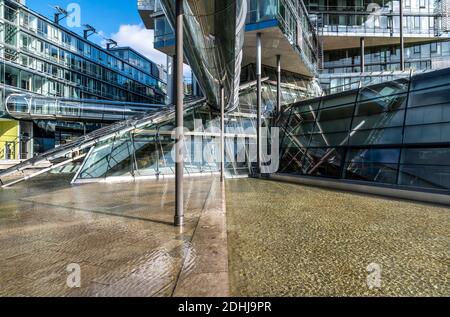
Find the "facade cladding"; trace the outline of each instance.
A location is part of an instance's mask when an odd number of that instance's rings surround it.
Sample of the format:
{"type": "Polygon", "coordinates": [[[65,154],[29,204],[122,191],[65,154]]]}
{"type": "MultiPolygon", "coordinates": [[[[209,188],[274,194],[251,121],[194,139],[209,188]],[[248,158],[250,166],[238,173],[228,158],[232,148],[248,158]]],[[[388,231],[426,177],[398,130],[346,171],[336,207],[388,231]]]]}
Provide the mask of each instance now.
{"type": "MultiPolygon", "coordinates": [[[[303,175],[424,189],[449,190],[450,117],[449,106],[450,73],[448,61],[450,56],[449,25],[449,8],[447,0],[405,0],[401,1],[375,0],[307,0],[303,1],[273,0],[247,0],[246,38],[250,43],[250,50],[244,51],[244,58],[241,83],[253,78],[245,75],[255,62],[254,41],[257,32],[262,32],[263,58],[272,48],[276,31],[273,27],[281,29],[283,35],[275,41],[287,37],[304,64],[313,68],[313,78],[319,78],[323,96],[284,106],[277,125],[281,126],[280,173],[303,175]],[[401,22],[403,22],[404,49],[401,55],[401,22]],[[270,35],[263,34],[265,28],[270,29],[270,35]],[[401,3],[403,19],[399,19],[401,3]],[[402,55],[404,59],[404,67],[400,64],[402,55]],[[311,34],[305,38],[305,29],[311,34]]],[[[155,28],[155,48],[168,52],[173,44],[173,34],[158,1],[146,1],[153,13],[151,21],[142,16],[148,28],[155,28]]],[[[287,52],[279,50],[276,54],[282,54],[282,73],[295,61],[295,57],[287,58],[287,52]]],[[[281,79],[283,84],[299,81],[300,74],[281,79]]],[[[310,76],[310,83],[292,86],[314,87],[310,76]]],[[[254,100],[247,98],[247,104],[254,104],[254,100]]],[[[263,102],[264,111],[271,107],[263,102]]],[[[305,94],[305,100],[312,97],[305,94]]]]}
{"type": "Polygon", "coordinates": [[[89,119],[82,122],[49,121],[43,120],[31,122],[12,120],[5,109],[7,96],[12,93],[25,93],[58,99],[85,100],[105,100],[118,102],[154,104],[165,104],[166,84],[160,67],[130,48],[117,48],[105,49],[98,45],[29,9],[18,1],[0,0],[0,81],[5,87],[1,89],[0,126],[5,125],[0,131],[6,131],[0,135],[0,159],[26,159],[60,145],[101,126],[89,119]],[[11,129],[6,128],[11,125],[15,126],[11,129]]]}
{"type": "MultiPolygon", "coordinates": [[[[305,4],[322,42],[323,56],[320,72],[321,83],[326,93],[334,93],[358,87],[360,83],[366,85],[409,76],[409,73],[401,73],[399,40],[400,34],[400,1],[384,0],[304,0],[305,4]],[[360,38],[364,38],[365,46],[362,53],[360,38]],[[361,66],[361,55],[364,56],[364,70],[361,66]]],[[[418,72],[449,67],[450,47],[448,36],[449,25],[448,16],[448,0],[402,0],[403,16],[403,33],[405,41],[404,49],[405,69],[418,72]]]]}
{"type": "Polygon", "coordinates": [[[96,99],[152,103],[164,103],[164,97],[165,85],[160,78],[160,72],[158,66],[130,49],[105,50],[99,46],[35,13],[14,1],[0,0],[0,41],[2,56],[6,63],[2,66],[3,82],[10,86],[43,95],[59,97],[89,99],[96,99]]]}
{"type": "Polygon", "coordinates": [[[450,68],[414,76],[410,79],[400,79],[386,83],[362,88],[298,103],[291,106],[284,112],[280,122],[284,134],[282,142],[280,172],[284,173],[365,181],[414,187],[450,190],[450,93],[450,68]]]}

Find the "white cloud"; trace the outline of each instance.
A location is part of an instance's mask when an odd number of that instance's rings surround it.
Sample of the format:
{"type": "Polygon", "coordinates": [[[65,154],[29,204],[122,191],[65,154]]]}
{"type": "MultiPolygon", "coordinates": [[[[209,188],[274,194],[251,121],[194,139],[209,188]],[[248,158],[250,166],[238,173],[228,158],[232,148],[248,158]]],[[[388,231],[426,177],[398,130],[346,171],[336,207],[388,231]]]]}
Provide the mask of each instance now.
{"type": "MultiPolygon", "coordinates": [[[[120,26],[118,32],[111,34],[110,38],[117,42],[119,46],[128,46],[147,57],[154,62],[158,64],[166,65],[166,55],[162,53],[154,48],[154,30],[147,30],[143,24],[124,24],[120,26]]],[[[184,70],[184,76],[186,77],[191,76],[191,71],[190,67],[185,65],[184,70]]]]}
{"type": "Polygon", "coordinates": [[[166,65],[166,55],[154,49],[153,40],[154,42],[154,31],[146,29],[144,25],[140,24],[125,24],[120,26],[118,32],[111,34],[110,38],[118,42],[119,46],[128,46],[132,48],[138,52],[142,54],[154,62],[158,64],[166,65]]]}

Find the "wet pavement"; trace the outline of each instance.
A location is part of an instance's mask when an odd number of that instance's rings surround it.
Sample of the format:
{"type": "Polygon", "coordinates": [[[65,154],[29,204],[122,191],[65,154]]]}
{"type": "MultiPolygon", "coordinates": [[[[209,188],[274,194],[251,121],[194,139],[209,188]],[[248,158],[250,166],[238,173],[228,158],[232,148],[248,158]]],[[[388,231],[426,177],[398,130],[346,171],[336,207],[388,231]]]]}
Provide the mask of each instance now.
{"type": "Polygon", "coordinates": [[[252,179],[228,180],[226,185],[228,236],[231,294],[235,296],[450,296],[450,208],[443,207],[303,186],[299,185],[252,179]]]}
{"type": "Polygon", "coordinates": [[[0,296],[227,296],[229,292],[227,241],[224,205],[224,191],[219,180],[210,178],[188,178],[185,183],[186,225],[182,230],[173,226],[174,206],[174,183],[170,180],[151,182],[112,184],[88,184],[80,186],[70,186],[68,177],[56,175],[49,175],[0,191],[0,296]],[[80,270],[81,287],[76,287],[78,266],[80,270]]]}

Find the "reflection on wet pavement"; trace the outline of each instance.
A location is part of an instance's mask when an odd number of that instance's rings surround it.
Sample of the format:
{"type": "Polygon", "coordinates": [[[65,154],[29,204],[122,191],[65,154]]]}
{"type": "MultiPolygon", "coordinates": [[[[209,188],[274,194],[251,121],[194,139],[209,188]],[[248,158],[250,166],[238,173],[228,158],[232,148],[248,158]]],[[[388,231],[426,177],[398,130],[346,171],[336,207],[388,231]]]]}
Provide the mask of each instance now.
{"type": "Polygon", "coordinates": [[[219,295],[226,296],[228,292],[228,273],[225,214],[222,205],[224,197],[220,182],[212,178],[188,178],[185,183],[186,226],[182,229],[173,227],[174,205],[174,182],[170,181],[113,184],[90,184],[79,186],[68,186],[68,180],[54,175],[48,175],[0,192],[0,296],[184,296],[219,295]],[[81,288],[69,288],[66,282],[71,272],[67,271],[67,266],[72,263],[80,265],[81,273],[81,288]]]}
{"type": "Polygon", "coordinates": [[[227,204],[228,244],[230,255],[230,274],[231,294],[238,296],[450,296],[450,209],[442,207],[302,186],[298,185],[251,179],[227,181],[227,204]]]}

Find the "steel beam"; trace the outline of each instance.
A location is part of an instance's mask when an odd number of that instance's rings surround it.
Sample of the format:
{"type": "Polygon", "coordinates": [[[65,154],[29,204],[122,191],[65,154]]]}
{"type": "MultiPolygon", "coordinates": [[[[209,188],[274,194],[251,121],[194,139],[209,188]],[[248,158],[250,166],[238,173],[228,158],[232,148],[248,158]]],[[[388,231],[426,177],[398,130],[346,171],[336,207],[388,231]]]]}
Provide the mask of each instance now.
{"type": "Polygon", "coordinates": [[[281,55],[277,55],[277,114],[280,115],[281,113],[281,55]]]}
{"type": "Polygon", "coordinates": [[[403,24],[403,1],[401,0],[399,0],[399,5],[400,25],[400,70],[403,71],[405,70],[404,49],[404,43],[403,24]]]}
{"type": "Polygon", "coordinates": [[[366,38],[362,37],[360,39],[360,60],[361,66],[360,64],[361,72],[362,73],[366,72],[365,71],[365,39],[366,38]]]}
{"type": "Polygon", "coordinates": [[[183,62],[184,58],[183,45],[183,38],[184,24],[183,0],[176,0],[176,56],[174,66],[175,64],[175,82],[174,89],[176,90],[175,97],[176,109],[175,113],[176,119],[176,162],[176,178],[175,183],[176,191],[175,195],[176,205],[175,217],[174,222],[175,226],[183,226],[184,222],[184,191],[183,187],[184,171],[184,135],[183,131],[184,125],[184,111],[183,107],[184,99],[183,70],[183,62]]]}
{"type": "Polygon", "coordinates": [[[221,112],[221,145],[220,143],[221,150],[220,148],[221,153],[220,157],[221,161],[221,182],[224,182],[225,178],[225,125],[224,120],[225,120],[224,116],[225,108],[225,96],[224,87],[221,87],[220,94],[221,92],[220,100],[221,106],[220,104],[221,112]]]}
{"type": "Polygon", "coordinates": [[[262,122],[261,115],[261,104],[262,98],[261,91],[262,87],[261,83],[262,69],[262,48],[261,37],[262,37],[261,33],[256,33],[256,66],[257,88],[257,105],[256,103],[257,111],[257,172],[261,174],[261,126],[262,122]]]}

